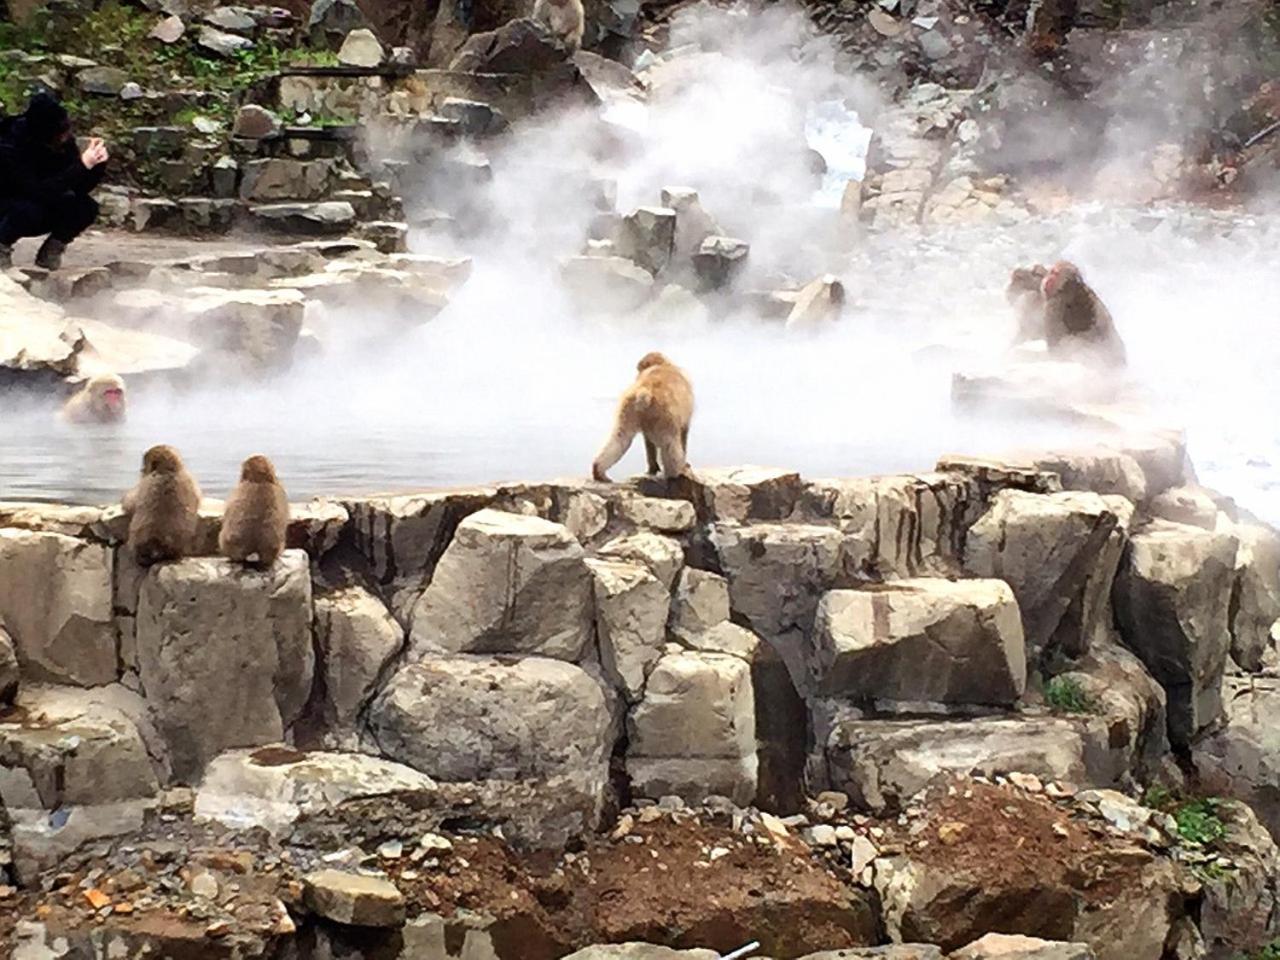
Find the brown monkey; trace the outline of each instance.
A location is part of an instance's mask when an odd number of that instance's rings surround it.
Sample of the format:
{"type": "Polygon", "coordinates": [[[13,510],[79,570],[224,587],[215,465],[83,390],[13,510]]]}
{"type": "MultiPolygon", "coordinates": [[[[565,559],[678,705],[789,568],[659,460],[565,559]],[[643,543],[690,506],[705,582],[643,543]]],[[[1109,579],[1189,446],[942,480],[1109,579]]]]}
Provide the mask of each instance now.
{"type": "Polygon", "coordinates": [[[116,423],[124,420],[126,413],[126,393],[123,378],[113,374],[103,374],[94,377],[86,382],[77,393],[67,400],[62,410],[62,419],[74,423],[116,423]]]}
{"type": "Polygon", "coordinates": [[[1014,309],[1017,319],[1017,329],[1013,343],[1017,345],[1028,341],[1044,339],[1044,297],[1041,287],[1049,270],[1039,263],[1029,267],[1021,267],[1013,269],[1006,290],[1006,299],[1014,309]]]}
{"type": "Polygon", "coordinates": [[[124,511],[130,515],[128,542],[138,563],[144,567],[163,560],[178,559],[192,553],[195,543],[201,494],[197,483],[185,467],[177,451],[166,445],[157,445],[144,454],[141,478],[136,487],[124,496],[124,511]]]}
{"type": "Polygon", "coordinates": [[[582,0],[536,0],[532,15],[534,20],[541,22],[559,39],[570,55],[577,52],[581,44],[585,27],[585,13],[582,0]]]}
{"type": "Polygon", "coordinates": [[[1045,337],[1050,353],[1066,354],[1083,353],[1109,365],[1122,366],[1126,363],[1126,352],[1109,312],[1098,296],[1084,281],[1078,268],[1069,262],[1060,261],[1051,268],[1043,279],[1041,287],[1045,303],[1044,311],[1045,337]]]}
{"type": "Polygon", "coordinates": [[[606,471],[620,460],[629,448],[637,431],[644,435],[648,474],[658,474],[660,457],[662,471],[668,479],[688,474],[687,441],[694,404],[692,388],[684,373],[660,353],[650,352],[637,363],[638,377],[624,393],[618,407],[613,432],[593,463],[592,474],[597,481],[610,482],[606,471]]]}
{"type": "Polygon", "coordinates": [[[272,462],[266,456],[254,455],[245,460],[241,466],[240,480],[226,503],[219,539],[219,550],[229,559],[264,569],[272,566],[284,550],[289,513],[288,497],[277,478],[272,462]]]}

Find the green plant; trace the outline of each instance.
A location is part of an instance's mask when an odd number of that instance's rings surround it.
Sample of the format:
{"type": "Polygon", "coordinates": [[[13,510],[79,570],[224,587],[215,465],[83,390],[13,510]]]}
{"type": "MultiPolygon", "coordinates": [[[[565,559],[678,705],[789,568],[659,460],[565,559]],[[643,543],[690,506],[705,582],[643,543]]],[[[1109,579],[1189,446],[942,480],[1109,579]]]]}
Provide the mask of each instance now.
{"type": "Polygon", "coordinates": [[[1262,947],[1250,952],[1237,954],[1234,960],[1280,960],[1280,939],[1277,939],[1262,947]]]}
{"type": "Polygon", "coordinates": [[[1175,804],[1175,797],[1173,793],[1168,787],[1161,784],[1154,784],[1146,790],[1142,801],[1144,805],[1152,809],[1166,812],[1175,804]]]}
{"type": "Polygon", "coordinates": [[[1226,834],[1226,825],[1218,814],[1219,801],[1215,798],[1201,798],[1182,802],[1172,811],[1180,838],[1189,844],[1208,845],[1222,839],[1226,834]]]}
{"type": "Polygon", "coordinates": [[[1099,705],[1095,699],[1086,693],[1078,680],[1069,676],[1059,676],[1051,679],[1046,686],[1045,691],[1046,700],[1053,709],[1068,713],[1099,713],[1099,705]]]}

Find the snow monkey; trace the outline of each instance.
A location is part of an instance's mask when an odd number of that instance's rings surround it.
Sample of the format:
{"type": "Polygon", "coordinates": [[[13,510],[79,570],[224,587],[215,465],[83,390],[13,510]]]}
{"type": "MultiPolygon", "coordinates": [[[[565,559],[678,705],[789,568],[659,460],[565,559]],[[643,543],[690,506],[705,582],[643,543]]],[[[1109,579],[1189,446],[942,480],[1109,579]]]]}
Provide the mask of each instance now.
{"type": "Polygon", "coordinates": [[[559,39],[570,55],[579,49],[583,37],[585,25],[585,14],[582,0],[536,0],[532,15],[533,19],[542,23],[559,39]]]}
{"type": "Polygon", "coordinates": [[[1109,312],[1098,296],[1084,281],[1078,268],[1072,263],[1061,261],[1050,268],[1041,285],[1044,301],[1045,337],[1050,353],[1067,354],[1082,352],[1108,365],[1123,366],[1126,362],[1126,352],[1109,312]]]}
{"type": "Polygon", "coordinates": [[[113,374],[103,374],[94,377],[86,382],[77,393],[67,400],[62,410],[62,418],[68,422],[77,423],[116,423],[124,420],[126,413],[126,393],[123,378],[113,374]]]}
{"type": "Polygon", "coordinates": [[[625,455],[638,431],[643,434],[647,460],[647,472],[651,475],[659,473],[659,458],[663,474],[669,479],[688,474],[687,441],[694,404],[693,391],[685,374],[661,353],[649,352],[637,363],[638,377],[624,393],[618,406],[613,432],[593,463],[592,474],[596,481],[611,482],[605,472],[625,455]]]}
{"type": "Polygon", "coordinates": [[[1015,346],[1028,341],[1044,339],[1044,299],[1041,287],[1044,279],[1048,273],[1048,269],[1039,263],[1029,267],[1021,267],[1013,269],[1006,291],[1006,299],[1014,309],[1017,320],[1017,330],[1013,341],[1015,346]]]}
{"type": "Polygon", "coordinates": [[[138,485],[124,496],[123,506],[130,519],[128,542],[139,565],[147,566],[163,560],[177,559],[190,554],[195,546],[199,506],[201,495],[197,483],[185,467],[177,451],[165,444],[151,447],[144,455],[141,476],[138,485]]]}
{"type": "Polygon", "coordinates": [[[277,478],[272,462],[266,456],[256,455],[248,458],[242,464],[239,482],[227,501],[219,539],[219,550],[229,559],[263,569],[271,567],[284,550],[289,516],[288,498],[277,478]]]}

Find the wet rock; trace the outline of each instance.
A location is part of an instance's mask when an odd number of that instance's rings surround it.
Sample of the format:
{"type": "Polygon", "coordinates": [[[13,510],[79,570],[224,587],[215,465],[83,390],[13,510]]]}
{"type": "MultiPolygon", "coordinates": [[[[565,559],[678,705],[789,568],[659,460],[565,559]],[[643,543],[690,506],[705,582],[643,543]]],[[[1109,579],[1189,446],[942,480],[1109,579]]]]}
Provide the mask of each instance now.
{"type": "Polygon", "coordinates": [[[602,559],[615,559],[638,563],[647,568],[661,583],[666,590],[670,591],[683,564],[684,553],[680,543],[672,538],[646,532],[636,534],[611,540],[599,549],[598,554],[602,559]]]}
{"type": "Polygon", "coordinates": [[[1269,527],[1246,523],[1236,523],[1233,528],[1238,540],[1235,568],[1235,580],[1230,613],[1231,619],[1232,655],[1236,663],[1246,670],[1257,671],[1276,656],[1273,630],[1280,617],[1280,533],[1269,527]]]}
{"type": "Polygon", "coordinates": [[[896,812],[941,772],[988,775],[1012,772],[1028,772],[1043,779],[1079,783],[1098,783],[1089,764],[1095,761],[1092,741],[1081,724],[1057,717],[977,718],[962,722],[902,720],[866,720],[838,715],[827,723],[826,754],[831,787],[846,792],[858,807],[879,814],[896,812]]]}
{"type": "Polygon", "coordinates": [[[435,569],[430,585],[414,609],[411,639],[412,653],[443,652],[536,654],[572,661],[578,658],[591,634],[592,580],[581,545],[564,526],[535,517],[487,509],[463,519],[435,569]]]}
{"type": "Polygon", "coordinates": [[[374,68],[382,65],[386,57],[385,51],[372,30],[366,29],[356,29],[347,34],[338,53],[338,60],[342,65],[365,68],[374,68]]]}
{"type": "Polygon", "coordinates": [[[670,629],[675,636],[683,639],[697,636],[727,621],[730,615],[730,604],[728,584],[724,577],[707,571],[685,567],[681,572],[671,603],[670,616],[670,629]]]}
{"type": "Polygon", "coordinates": [[[786,320],[786,328],[796,330],[819,329],[839,319],[845,300],[845,291],[843,282],[828,273],[813,280],[799,291],[786,320]]]}
{"type": "Polygon", "coordinates": [[[595,257],[568,257],[561,262],[561,272],[565,283],[582,309],[625,311],[633,309],[647,300],[653,289],[653,276],[631,260],[621,256],[595,257]]]}
{"type": "Polygon", "coordinates": [[[82,93],[112,96],[118,96],[128,80],[127,74],[121,69],[105,66],[95,66],[80,71],[77,78],[82,93]]]}
{"type": "Polygon", "coordinates": [[[604,673],[631,703],[642,696],[649,672],[662,655],[671,594],[644,565],[617,561],[587,560],[594,584],[596,631],[604,673]]]}
{"type": "Polygon", "coordinates": [[[627,768],[635,794],[656,799],[666,795],[678,795],[690,803],[699,803],[712,793],[729,797],[741,806],[750,803],[756,794],[758,770],[756,754],[755,705],[749,665],[737,657],[708,653],[681,652],[664,655],[652,672],[642,701],[636,706],[628,720],[629,738],[627,768]]]}
{"type": "Polygon", "coordinates": [[[213,757],[227,749],[280,742],[291,724],[300,716],[310,694],[314,660],[311,635],[311,578],[306,553],[289,549],[271,569],[259,572],[217,558],[193,558],[152,568],[142,583],[137,612],[136,635],[140,680],[156,713],[156,723],[170,749],[175,775],[191,783],[213,757]]]}
{"type": "Polygon", "coordinates": [[[13,703],[17,697],[21,675],[16,653],[11,638],[0,622],[0,709],[13,703]]]}
{"type": "Polygon", "coordinates": [[[313,47],[333,51],[338,51],[352,30],[367,29],[370,25],[354,0],[318,0],[311,7],[307,25],[308,36],[313,47]]]}
{"type": "Polygon", "coordinates": [[[509,21],[495,30],[472,34],[460,48],[449,66],[450,71],[487,74],[525,74],[546,72],[563,64],[568,52],[542,23],[528,18],[518,18],[509,21]]]}
{"type": "Polygon", "coordinates": [[[106,547],[62,534],[15,529],[0,529],[0,618],[11,639],[24,675],[30,680],[89,686],[110,683],[118,676],[112,605],[112,554],[106,547]]]}
{"type": "Polygon", "coordinates": [[[1280,677],[1228,676],[1225,680],[1224,697],[1227,723],[1199,741],[1192,747],[1192,758],[1199,779],[1216,793],[1243,801],[1251,806],[1274,837],[1280,840],[1280,677]]]}
{"type": "Polygon", "coordinates": [[[281,129],[281,122],[275,113],[264,107],[254,104],[245,104],[238,109],[233,126],[233,136],[240,138],[257,140],[277,136],[281,129]]]}
{"type": "Polygon", "coordinates": [[[322,201],[314,203],[276,203],[255,205],[250,208],[251,217],[265,229],[288,233],[307,235],[342,234],[356,222],[355,210],[348,201],[322,201]]]}
{"type": "Polygon", "coordinates": [[[1089,945],[1084,943],[1068,943],[1044,940],[1034,937],[996,933],[990,933],[950,954],[951,960],[1094,960],[1094,954],[1089,945]]]}
{"type": "Polygon", "coordinates": [[[399,669],[369,710],[369,729],[383,755],[426,773],[439,783],[469,784],[479,793],[474,815],[496,811],[534,824],[527,841],[552,847],[599,823],[613,738],[613,721],[604,689],[586,671],[572,664],[540,657],[506,658],[428,656],[399,669]],[[512,811],[504,799],[510,788],[518,789],[519,809],[512,811]]]}
{"type": "Polygon", "coordinates": [[[434,798],[436,786],[428,776],[396,762],[354,753],[301,752],[279,744],[252,749],[233,751],[219,755],[208,766],[195,798],[195,812],[198,817],[207,817],[233,829],[244,830],[261,827],[280,837],[301,818],[317,821],[351,801],[394,795],[420,805],[434,798]]]}
{"type": "Polygon", "coordinates": [[[232,58],[241,53],[253,49],[254,45],[253,41],[245,37],[230,33],[206,25],[200,27],[196,36],[196,47],[206,53],[223,58],[232,58]]]}
{"type": "Polygon", "coordinates": [[[322,718],[332,731],[351,731],[362,710],[375,691],[383,670],[404,645],[405,633],[380,600],[362,588],[352,587],[329,596],[317,597],[314,602],[315,622],[314,627],[325,691],[322,718]]]}
{"type": "Polygon", "coordinates": [[[1086,653],[1093,638],[1108,629],[1111,621],[1110,590],[1122,554],[1131,507],[1124,501],[1113,503],[1094,493],[1070,492],[1042,495],[1016,491],[1000,491],[993,500],[990,510],[969,529],[965,545],[964,569],[976,576],[1004,578],[1013,588],[1020,609],[1028,646],[1037,655],[1054,648],[1075,657],[1086,653]]]}
{"type": "Polygon", "coordinates": [[[667,207],[640,207],[622,219],[614,244],[618,255],[633,261],[652,275],[660,273],[671,261],[676,236],[677,212],[667,207]]]}
{"type": "Polygon", "coordinates": [[[705,237],[692,257],[695,272],[703,289],[719,289],[730,285],[745,265],[750,248],[748,242],[727,236],[716,235],[705,237]]]}
{"type": "Polygon", "coordinates": [[[240,199],[251,202],[296,201],[309,201],[321,199],[332,189],[337,177],[336,165],[330,160],[303,161],[277,158],[251,161],[243,165],[240,187],[240,199]]]}
{"type": "Polygon", "coordinates": [[[1169,737],[1174,747],[1187,746],[1196,733],[1218,720],[1222,713],[1221,687],[1230,644],[1229,610],[1237,545],[1236,537],[1156,520],[1135,533],[1117,579],[1114,597],[1118,619],[1126,644],[1137,653],[1168,694],[1169,737]]]}
{"type": "Polygon", "coordinates": [[[1022,695],[1026,676],[1026,652],[1018,606],[1008,585],[1000,580],[949,581],[917,578],[856,590],[835,590],[824,595],[817,608],[811,666],[818,693],[864,701],[874,700],[1011,705],[1022,695]],[[985,664],[981,672],[972,669],[974,663],[985,664]]]}
{"type": "Polygon", "coordinates": [[[304,876],[303,881],[303,902],[311,912],[334,922],[356,927],[399,927],[405,922],[405,904],[403,896],[395,885],[386,879],[331,870],[323,870],[304,876]]]}

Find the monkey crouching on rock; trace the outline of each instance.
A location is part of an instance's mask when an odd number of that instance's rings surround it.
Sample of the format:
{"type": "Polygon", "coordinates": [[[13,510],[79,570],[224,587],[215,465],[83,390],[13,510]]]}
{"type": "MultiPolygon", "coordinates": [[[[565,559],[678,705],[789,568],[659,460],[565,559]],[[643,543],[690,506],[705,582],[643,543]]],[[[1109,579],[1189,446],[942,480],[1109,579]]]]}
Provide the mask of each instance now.
{"type": "Polygon", "coordinates": [[[195,546],[201,492],[196,482],[188,471],[176,450],[166,445],[157,445],[145,452],[139,483],[123,498],[123,509],[130,519],[127,540],[138,564],[145,567],[161,561],[178,559],[191,554],[195,546]]]}
{"type": "Polygon", "coordinates": [[[255,454],[242,463],[239,482],[227,501],[219,539],[219,550],[228,559],[265,570],[273,565],[285,548],[289,513],[287,493],[279,482],[273,465],[267,457],[255,454]]]}
{"type": "Polygon", "coordinates": [[[643,434],[649,475],[661,472],[669,479],[688,475],[687,450],[688,433],[694,405],[693,389],[684,373],[661,353],[650,352],[637,363],[638,374],[634,382],[624,393],[618,405],[612,433],[593,463],[592,474],[596,481],[610,482],[606,472],[624,456],[638,432],[643,434]]]}

